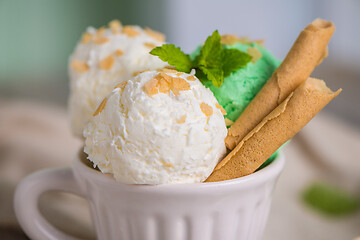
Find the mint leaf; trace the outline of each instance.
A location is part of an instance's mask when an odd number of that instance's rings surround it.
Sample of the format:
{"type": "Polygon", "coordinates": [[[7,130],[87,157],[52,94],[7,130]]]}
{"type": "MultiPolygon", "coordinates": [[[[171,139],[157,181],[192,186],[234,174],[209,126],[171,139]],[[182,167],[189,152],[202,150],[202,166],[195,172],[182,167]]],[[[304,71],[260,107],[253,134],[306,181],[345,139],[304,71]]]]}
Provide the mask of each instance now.
{"type": "Polygon", "coordinates": [[[200,53],[195,60],[195,64],[204,74],[208,80],[212,81],[213,85],[217,87],[221,86],[223,82],[224,74],[222,68],[222,55],[221,37],[217,30],[212,33],[212,35],[207,38],[203,46],[200,51],[200,53]]]}
{"type": "Polygon", "coordinates": [[[302,195],[304,202],[311,207],[316,210],[324,214],[331,216],[340,216],[352,213],[360,209],[360,199],[351,195],[343,190],[326,183],[317,182],[313,184],[306,188],[302,195]]]}
{"type": "Polygon", "coordinates": [[[173,44],[164,44],[163,46],[157,47],[150,51],[150,54],[157,56],[162,60],[169,63],[170,65],[175,66],[177,70],[182,72],[189,73],[192,67],[192,62],[190,59],[189,55],[183,53],[181,49],[173,44]]]}
{"type": "Polygon", "coordinates": [[[212,81],[212,84],[217,87],[219,87],[222,85],[223,81],[224,78],[222,69],[216,68],[208,68],[200,66],[201,67],[199,67],[206,76],[208,80],[212,81]]]}
{"type": "Polygon", "coordinates": [[[248,54],[239,50],[235,49],[223,49],[222,54],[222,68],[224,72],[224,77],[229,76],[231,72],[235,71],[242,67],[245,67],[252,59],[252,57],[248,54]]]}
{"type": "Polygon", "coordinates": [[[200,54],[196,60],[196,63],[200,66],[201,66],[209,68],[216,68],[221,70],[221,60],[222,55],[221,53],[222,49],[221,44],[221,37],[218,31],[216,31],[218,30],[214,31],[212,35],[207,38],[202,48],[201,49],[200,54]]]}
{"type": "Polygon", "coordinates": [[[203,71],[199,68],[196,69],[196,74],[195,74],[198,79],[202,81],[207,81],[209,80],[203,71]]]}
{"type": "Polygon", "coordinates": [[[190,56],[182,52],[181,49],[172,44],[166,44],[155,48],[149,53],[156,56],[173,66],[179,71],[189,73],[191,69],[196,69],[196,76],[202,81],[210,80],[215,87],[220,87],[224,81],[224,77],[228,76],[232,71],[236,71],[241,67],[245,67],[247,63],[251,61],[252,57],[246,53],[236,49],[225,49],[221,43],[221,37],[218,31],[216,29],[206,40],[203,46],[198,51],[196,57],[190,58],[190,56]]]}

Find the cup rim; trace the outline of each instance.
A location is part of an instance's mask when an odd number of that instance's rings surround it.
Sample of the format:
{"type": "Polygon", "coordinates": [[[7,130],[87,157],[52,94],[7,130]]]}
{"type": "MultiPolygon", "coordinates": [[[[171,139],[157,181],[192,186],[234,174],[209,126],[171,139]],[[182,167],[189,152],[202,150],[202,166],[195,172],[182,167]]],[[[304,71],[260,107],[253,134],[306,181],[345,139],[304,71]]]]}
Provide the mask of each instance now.
{"type": "Polygon", "coordinates": [[[161,192],[163,191],[167,193],[172,191],[175,193],[193,193],[201,191],[205,191],[210,188],[214,191],[213,189],[216,188],[218,193],[222,192],[230,188],[238,187],[241,188],[250,188],[257,186],[277,177],[283,169],[285,162],[284,152],[280,151],[272,163],[260,170],[249,175],[234,179],[217,182],[189,183],[165,184],[154,185],[138,184],[128,184],[117,182],[111,174],[105,174],[87,165],[82,159],[81,155],[84,154],[80,149],[80,153],[76,155],[74,166],[74,171],[79,174],[85,176],[92,181],[102,184],[109,187],[125,189],[132,192],[161,192]]]}

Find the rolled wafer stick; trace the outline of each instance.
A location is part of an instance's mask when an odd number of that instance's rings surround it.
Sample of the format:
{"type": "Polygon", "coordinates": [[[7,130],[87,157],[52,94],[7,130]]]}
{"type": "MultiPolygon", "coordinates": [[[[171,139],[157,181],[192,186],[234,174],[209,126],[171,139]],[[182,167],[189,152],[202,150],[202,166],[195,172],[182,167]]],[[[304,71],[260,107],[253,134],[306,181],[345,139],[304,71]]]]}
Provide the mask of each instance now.
{"type": "Polygon", "coordinates": [[[253,173],[263,163],[281,146],[298,132],[324,107],[341,92],[341,88],[336,92],[332,92],[325,84],[322,80],[310,78],[293,92],[277,107],[260,122],[216,167],[213,172],[205,182],[223,181],[236,178],[253,173]]]}
{"type": "Polygon", "coordinates": [[[334,25],[330,22],[320,19],[316,19],[303,30],[300,34],[280,66],[277,69],[272,76],[255,97],[236,121],[229,129],[228,134],[225,140],[227,148],[231,150],[268,114],[286,98],[296,88],[308,78],[314,69],[327,55],[327,45],[335,29],[334,25]]]}

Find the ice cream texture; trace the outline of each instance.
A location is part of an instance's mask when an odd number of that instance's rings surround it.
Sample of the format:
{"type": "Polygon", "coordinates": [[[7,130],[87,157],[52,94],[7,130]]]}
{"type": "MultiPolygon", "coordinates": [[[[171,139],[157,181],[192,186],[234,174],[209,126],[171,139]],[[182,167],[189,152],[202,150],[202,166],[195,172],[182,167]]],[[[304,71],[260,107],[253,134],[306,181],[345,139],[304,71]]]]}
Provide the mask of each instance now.
{"type": "MultiPolygon", "coordinates": [[[[220,105],[225,109],[227,113],[226,117],[229,125],[236,120],[266,82],[270,78],[272,74],[280,64],[280,61],[275,58],[272,53],[271,53],[258,43],[254,42],[247,42],[235,41],[230,43],[225,41],[224,47],[229,49],[234,48],[247,53],[253,57],[253,61],[248,63],[246,67],[240,68],[236,71],[232,72],[229,76],[225,77],[223,83],[219,88],[214,86],[211,81],[203,81],[202,83],[213,92],[220,105]]],[[[199,48],[193,52],[192,57],[194,57],[199,54],[200,49],[199,48]]]]}
{"type": "Polygon", "coordinates": [[[174,70],[165,69],[161,71],[146,71],[127,81],[120,83],[100,104],[84,131],[85,143],[84,151],[88,154],[88,158],[103,172],[113,174],[116,180],[123,183],[136,184],[198,183],[204,181],[211,173],[218,162],[224,157],[226,150],[224,140],[227,134],[227,130],[223,116],[225,112],[218,103],[213,94],[208,88],[204,87],[194,75],[194,71],[189,74],[178,72],[174,70]]]}
{"type": "Polygon", "coordinates": [[[71,121],[71,125],[74,135],[82,137],[83,130],[94,111],[103,98],[110,93],[116,84],[130,78],[135,73],[147,69],[160,69],[167,65],[157,57],[149,54],[151,49],[164,43],[165,39],[164,35],[148,28],[144,29],[138,26],[123,26],[120,22],[115,20],[109,23],[109,28],[102,27],[98,29],[91,27],[88,28],[77,45],[69,60],[70,93],[69,102],[69,106],[71,121]]]}

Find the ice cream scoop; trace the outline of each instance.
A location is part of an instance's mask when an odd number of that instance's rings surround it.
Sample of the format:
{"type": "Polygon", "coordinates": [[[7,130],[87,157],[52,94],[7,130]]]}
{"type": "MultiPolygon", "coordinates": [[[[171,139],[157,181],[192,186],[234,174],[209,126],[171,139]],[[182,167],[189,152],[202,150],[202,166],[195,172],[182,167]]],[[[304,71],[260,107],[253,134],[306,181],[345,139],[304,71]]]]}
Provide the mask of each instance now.
{"type": "Polygon", "coordinates": [[[165,40],[164,35],[147,28],[143,29],[138,26],[122,26],[119,21],[111,21],[108,28],[103,27],[99,29],[89,27],[80,40],[69,60],[70,93],[69,106],[72,130],[75,135],[82,136],[83,129],[98,105],[105,96],[110,93],[116,84],[130,78],[135,73],[147,69],[160,69],[167,65],[157,57],[149,54],[149,51],[156,46],[163,44],[165,40]]]}
{"type": "MultiPolygon", "coordinates": [[[[226,125],[229,127],[235,122],[252,100],[265,84],[280,64],[281,62],[274,57],[273,54],[263,47],[260,42],[252,41],[246,38],[240,38],[233,35],[223,35],[221,41],[224,48],[229,49],[236,49],[247,53],[252,57],[252,61],[247,64],[246,66],[234,71],[228,76],[224,78],[223,84],[219,87],[214,86],[211,81],[202,81],[202,83],[212,91],[219,103],[227,112],[226,119],[226,125]]],[[[193,58],[199,54],[200,49],[199,48],[192,53],[193,58]]],[[[268,161],[266,164],[270,163],[276,156],[276,152],[268,161]]]]}
{"type": "MultiPolygon", "coordinates": [[[[232,72],[229,76],[225,77],[223,84],[219,87],[214,86],[210,80],[201,82],[213,92],[220,105],[225,109],[227,113],[228,125],[235,121],[258,92],[271,76],[280,63],[271,53],[258,43],[236,37],[232,35],[224,35],[222,38],[222,43],[225,48],[230,49],[234,48],[247,53],[252,57],[252,61],[250,62],[244,67],[232,72]]],[[[191,55],[194,57],[199,54],[200,49],[199,48],[191,55]]]]}
{"type": "Polygon", "coordinates": [[[205,87],[194,75],[194,71],[190,74],[178,72],[174,70],[165,69],[161,71],[148,71],[141,73],[134,78],[121,83],[104,99],[95,112],[84,131],[85,143],[84,151],[88,154],[88,158],[103,172],[112,174],[116,180],[123,183],[136,184],[198,183],[204,181],[211,173],[218,162],[223,158],[226,151],[224,140],[227,134],[227,130],[223,116],[224,110],[218,103],[211,91],[205,87]]]}

